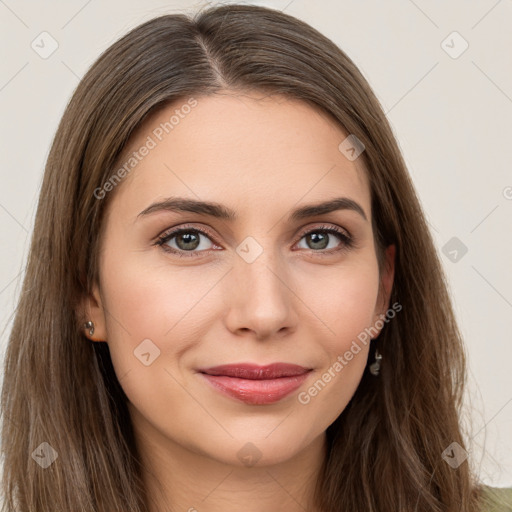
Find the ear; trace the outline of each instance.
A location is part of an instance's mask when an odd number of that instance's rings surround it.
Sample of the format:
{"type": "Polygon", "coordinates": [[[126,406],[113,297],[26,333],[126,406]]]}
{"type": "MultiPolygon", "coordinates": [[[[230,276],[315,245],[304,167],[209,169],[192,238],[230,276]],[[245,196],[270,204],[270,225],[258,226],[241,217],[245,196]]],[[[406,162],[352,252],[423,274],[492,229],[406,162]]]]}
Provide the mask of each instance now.
{"type": "Polygon", "coordinates": [[[84,321],[81,326],[87,338],[94,342],[107,341],[105,313],[100,294],[98,285],[95,283],[92,290],[88,295],[84,297],[81,303],[81,310],[84,321]],[[83,325],[88,321],[92,321],[94,325],[94,331],[92,336],[89,334],[90,330],[83,325]]]}
{"type": "Polygon", "coordinates": [[[395,261],[396,247],[394,244],[388,246],[385,250],[385,258],[384,267],[380,277],[379,290],[377,305],[374,317],[374,324],[385,314],[389,307],[390,298],[393,286],[394,279],[395,261]]]}

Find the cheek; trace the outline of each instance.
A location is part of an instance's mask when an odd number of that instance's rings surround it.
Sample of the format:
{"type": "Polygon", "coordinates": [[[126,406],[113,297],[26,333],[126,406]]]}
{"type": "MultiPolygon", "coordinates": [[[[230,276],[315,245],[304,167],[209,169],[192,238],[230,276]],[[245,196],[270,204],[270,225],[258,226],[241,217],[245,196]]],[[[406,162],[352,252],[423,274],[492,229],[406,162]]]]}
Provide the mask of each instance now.
{"type": "Polygon", "coordinates": [[[325,348],[331,354],[343,352],[348,349],[354,339],[373,324],[377,300],[379,279],[377,262],[369,256],[352,260],[345,265],[337,267],[331,267],[329,271],[318,269],[306,279],[302,281],[304,285],[300,293],[306,306],[315,313],[319,320],[318,324],[327,335],[321,338],[326,339],[325,348]]]}
{"type": "Polygon", "coordinates": [[[180,365],[182,354],[202,340],[196,329],[202,324],[197,319],[202,316],[202,322],[209,323],[201,299],[215,283],[214,276],[210,279],[199,271],[194,272],[186,268],[170,270],[169,266],[148,268],[142,257],[135,256],[122,259],[104,258],[103,284],[109,349],[115,373],[129,401],[134,407],[132,413],[146,419],[156,427],[173,425],[174,431],[186,436],[186,425],[197,423],[204,412],[190,397],[184,384],[184,374],[180,365]],[[180,408],[180,422],[175,422],[177,406],[180,408]]]}
{"type": "Polygon", "coordinates": [[[149,240],[143,242],[137,239],[127,226],[117,217],[110,222],[105,238],[109,241],[101,259],[101,273],[105,299],[111,315],[107,315],[109,335],[114,343],[119,336],[139,343],[145,338],[153,338],[160,340],[171,338],[187,319],[187,312],[194,309],[202,297],[214,284],[214,275],[211,280],[208,273],[196,266],[181,264],[178,259],[167,259],[160,248],[151,246],[149,240]]]}
{"type": "MultiPolygon", "coordinates": [[[[316,313],[321,322],[316,321],[316,328],[320,328],[323,334],[317,333],[318,344],[316,350],[320,360],[316,383],[307,390],[301,403],[305,404],[314,399],[315,403],[312,409],[326,408],[331,412],[330,421],[334,419],[346,405],[356,390],[366,366],[371,340],[376,335],[370,329],[373,325],[378,292],[379,274],[376,260],[369,257],[356,260],[322,275],[317,270],[317,275],[307,279],[308,289],[303,289],[302,296],[307,297],[306,301],[309,308],[316,313]]],[[[309,333],[315,340],[314,331],[309,333]]]]}
{"type": "Polygon", "coordinates": [[[371,333],[368,329],[372,326],[378,291],[378,269],[376,264],[369,260],[364,264],[347,266],[331,272],[329,276],[314,282],[320,285],[308,293],[308,306],[317,313],[322,322],[316,322],[315,328],[322,328],[322,334],[318,333],[316,339],[313,331],[309,332],[313,339],[318,340],[315,350],[319,359],[318,369],[312,382],[298,394],[297,400],[301,408],[301,417],[309,419],[313,431],[318,432],[325,430],[343,411],[353,396],[362,378],[367,362],[370,345],[371,333]]]}
{"type": "Polygon", "coordinates": [[[201,314],[203,305],[201,299],[215,283],[215,279],[209,279],[207,274],[185,268],[170,270],[168,266],[148,268],[144,263],[143,258],[127,258],[112,265],[107,260],[105,264],[104,295],[107,312],[106,323],[111,351],[122,352],[132,355],[142,341],[150,338],[162,353],[169,355],[168,361],[172,361],[172,356],[169,352],[179,353],[189,339],[193,340],[198,318],[201,314]]]}

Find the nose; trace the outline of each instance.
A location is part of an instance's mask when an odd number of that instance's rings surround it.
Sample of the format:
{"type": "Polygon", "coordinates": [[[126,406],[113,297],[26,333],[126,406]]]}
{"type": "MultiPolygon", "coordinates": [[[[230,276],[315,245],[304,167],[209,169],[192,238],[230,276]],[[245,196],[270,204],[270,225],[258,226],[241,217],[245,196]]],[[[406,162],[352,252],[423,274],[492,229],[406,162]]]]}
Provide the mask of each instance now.
{"type": "Polygon", "coordinates": [[[258,340],[263,340],[282,336],[296,330],[298,321],[297,305],[300,301],[293,291],[293,280],[289,271],[286,267],[270,250],[263,250],[254,261],[236,256],[232,270],[225,284],[227,312],[226,317],[226,325],[229,330],[238,335],[249,332],[258,340]]]}

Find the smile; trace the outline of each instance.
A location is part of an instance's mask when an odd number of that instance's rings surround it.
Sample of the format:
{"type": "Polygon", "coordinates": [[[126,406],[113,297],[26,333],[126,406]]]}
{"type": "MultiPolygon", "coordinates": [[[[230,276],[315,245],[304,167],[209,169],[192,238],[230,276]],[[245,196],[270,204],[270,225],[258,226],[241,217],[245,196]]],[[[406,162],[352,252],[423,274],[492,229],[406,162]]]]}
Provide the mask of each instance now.
{"type": "Polygon", "coordinates": [[[298,365],[283,363],[277,363],[266,366],[261,366],[250,364],[236,364],[219,366],[198,370],[199,374],[215,389],[224,394],[247,404],[256,405],[261,405],[275,403],[298,389],[307,378],[312,370],[298,365]]]}

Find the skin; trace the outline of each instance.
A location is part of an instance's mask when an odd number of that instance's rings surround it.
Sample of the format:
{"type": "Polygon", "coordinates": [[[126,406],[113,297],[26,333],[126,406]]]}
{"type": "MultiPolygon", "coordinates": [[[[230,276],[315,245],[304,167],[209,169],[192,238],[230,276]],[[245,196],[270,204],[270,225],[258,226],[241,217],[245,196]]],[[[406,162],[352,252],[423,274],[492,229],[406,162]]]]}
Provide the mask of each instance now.
{"type": "MultiPolygon", "coordinates": [[[[126,394],[140,454],[148,469],[144,477],[153,501],[151,510],[210,511],[243,510],[254,512],[317,510],[311,500],[315,479],[325,455],[325,430],[343,411],[360,382],[368,357],[369,343],[306,405],[299,403],[297,393],[306,390],[348,350],[357,336],[388,310],[394,273],[394,246],[386,249],[386,269],[379,275],[371,222],[370,187],[360,158],[350,162],[337,147],[348,135],[323,113],[299,101],[278,96],[227,93],[197,98],[198,104],[143,158],[113,193],[105,221],[100,257],[99,282],[84,302],[85,313],[96,324],[92,341],[108,341],[115,372],[126,394]],[[237,362],[267,363],[290,362],[314,369],[300,389],[275,404],[251,406],[217,392],[196,372],[197,368],[237,362]],[[233,222],[195,213],[164,211],[138,216],[148,206],[171,196],[214,201],[235,210],[239,218],[233,222]],[[186,224],[211,231],[213,238],[200,234],[200,245],[192,249],[197,257],[178,257],[153,243],[162,232],[186,224]],[[368,220],[348,208],[290,223],[285,219],[293,208],[341,196],[349,197],[361,205],[368,220]],[[356,240],[356,246],[322,256],[345,243],[334,234],[328,235],[329,246],[313,243],[305,234],[324,225],[345,230],[356,240]],[[161,354],[147,367],[133,354],[143,339],[151,339],[161,354]],[[250,264],[235,251],[248,236],[255,238],[263,252],[250,264]],[[260,458],[254,466],[244,463],[237,454],[249,441],[260,458]]],[[[149,117],[130,141],[126,154],[140,148],[160,123],[166,121],[185,100],[149,117]]],[[[186,253],[187,244],[175,237],[166,245],[186,253]]]]}

